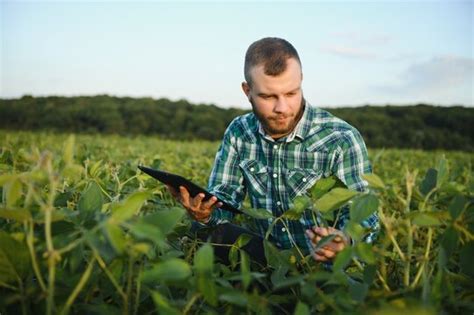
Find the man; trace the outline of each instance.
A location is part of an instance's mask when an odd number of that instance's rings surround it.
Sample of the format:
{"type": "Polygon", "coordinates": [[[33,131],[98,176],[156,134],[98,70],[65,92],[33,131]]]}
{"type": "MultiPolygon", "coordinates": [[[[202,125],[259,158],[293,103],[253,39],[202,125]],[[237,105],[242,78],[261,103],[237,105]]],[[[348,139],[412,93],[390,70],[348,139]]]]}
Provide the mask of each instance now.
{"type": "MultiPolygon", "coordinates": [[[[242,82],[242,89],[252,106],[253,112],[236,118],[228,127],[216,156],[208,187],[210,192],[238,208],[248,192],[252,207],[266,210],[277,217],[292,207],[292,199],[305,193],[318,179],[334,174],[351,189],[361,191],[367,189],[367,182],[363,180],[362,175],[371,171],[364,142],[358,131],[347,123],[318,108],[311,107],[303,97],[301,61],[295,48],[285,40],[277,38],[264,38],[251,44],[246,53],[244,71],[246,82],[242,82]]],[[[273,222],[269,220],[255,220],[257,230],[253,240],[246,249],[255,260],[265,263],[261,238],[272,223],[271,239],[277,247],[285,249],[297,246],[306,254],[311,253],[316,261],[329,262],[352,241],[342,231],[348,219],[348,209],[344,207],[334,228],[319,227],[308,209],[299,221],[273,222]],[[311,249],[324,237],[330,234],[337,234],[333,241],[314,253],[311,249]]],[[[205,226],[217,226],[216,230],[211,234],[214,242],[230,244],[245,230],[229,223],[233,214],[220,208],[220,204],[215,197],[203,202],[203,194],[192,198],[184,187],[180,187],[180,192],[171,191],[195,220],[205,226]]],[[[366,227],[376,229],[379,218],[374,214],[362,223],[366,227]]],[[[366,236],[366,241],[372,241],[375,231],[366,236]]],[[[225,259],[226,252],[217,253],[225,259]]]]}

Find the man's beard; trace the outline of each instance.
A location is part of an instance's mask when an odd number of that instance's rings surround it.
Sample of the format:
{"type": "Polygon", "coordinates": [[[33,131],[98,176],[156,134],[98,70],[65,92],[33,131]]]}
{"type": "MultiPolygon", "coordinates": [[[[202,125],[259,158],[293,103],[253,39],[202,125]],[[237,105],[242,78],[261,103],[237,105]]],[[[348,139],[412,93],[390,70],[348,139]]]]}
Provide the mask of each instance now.
{"type": "Polygon", "coordinates": [[[256,109],[253,99],[251,97],[249,100],[252,106],[253,112],[262,125],[264,129],[270,136],[275,135],[282,137],[292,132],[302,116],[305,108],[306,101],[303,96],[302,98],[299,111],[294,115],[290,115],[276,114],[266,117],[256,109]],[[278,120],[285,119],[289,119],[288,125],[281,126],[277,126],[278,120]]]}

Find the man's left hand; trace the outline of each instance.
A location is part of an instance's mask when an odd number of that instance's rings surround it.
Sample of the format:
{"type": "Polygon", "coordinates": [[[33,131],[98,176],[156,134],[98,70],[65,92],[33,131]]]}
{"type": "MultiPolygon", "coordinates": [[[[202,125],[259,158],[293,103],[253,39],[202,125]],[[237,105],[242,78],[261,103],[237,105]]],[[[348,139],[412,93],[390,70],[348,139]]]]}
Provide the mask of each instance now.
{"type": "Polygon", "coordinates": [[[350,239],[341,231],[331,227],[317,227],[315,226],[311,229],[306,230],[306,234],[311,240],[314,249],[320,240],[324,237],[333,234],[337,235],[333,240],[317,250],[312,254],[313,258],[317,261],[324,262],[333,261],[337,254],[350,244],[350,239]]]}

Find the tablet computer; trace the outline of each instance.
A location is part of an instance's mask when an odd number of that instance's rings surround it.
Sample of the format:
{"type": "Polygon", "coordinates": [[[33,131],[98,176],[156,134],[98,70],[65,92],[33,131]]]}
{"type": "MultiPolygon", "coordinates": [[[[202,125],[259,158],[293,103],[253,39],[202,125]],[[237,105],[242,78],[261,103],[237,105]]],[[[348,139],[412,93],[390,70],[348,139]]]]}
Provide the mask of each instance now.
{"type": "MultiPolygon", "coordinates": [[[[205,201],[211,198],[213,195],[203,188],[197,185],[183,177],[178,175],[159,170],[152,169],[144,166],[138,166],[139,169],[149,175],[163,183],[172,187],[179,192],[179,187],[181,186],[185,187],[188,191],[191,197],[194,197],[200,193],[203,193],[205,196],[203,200],[205,201]]],[[[217,201],[222,203],[222,206],[218,208],[239,214],[243,212],[222,200],[218,198],[217,201]]]]}

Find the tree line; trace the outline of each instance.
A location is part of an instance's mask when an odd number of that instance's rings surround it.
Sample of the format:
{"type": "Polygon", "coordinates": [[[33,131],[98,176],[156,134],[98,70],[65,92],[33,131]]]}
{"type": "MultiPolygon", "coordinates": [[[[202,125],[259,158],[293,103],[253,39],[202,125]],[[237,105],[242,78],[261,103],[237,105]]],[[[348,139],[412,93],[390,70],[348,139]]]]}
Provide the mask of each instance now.
{"type": "MultiPolygon", "coordinates": [[[[109,133],[133,135],[141,134],[156,135],[166,138],[186,140],[191,139],[220,140],[232,118],[250,111],[236,108],[224,109],[212,104],[192,104],[185,100],[172,101],[168,99],[117,97],[105,95],[65,97],[58,96],[40,97],[27,96],[17,99],[0,99],[0,128],[6,130],[46,130],[56,132],[95,133],[109,133]]],[[[460,106],[448,107],[440,107],[423,104],[410,106],[368,106],[345,108],[325,108],[330,112],[355,126],[362,134],[369,148],[397,148],[438,149],[474,151],[474,109],[460,106]]]]}

